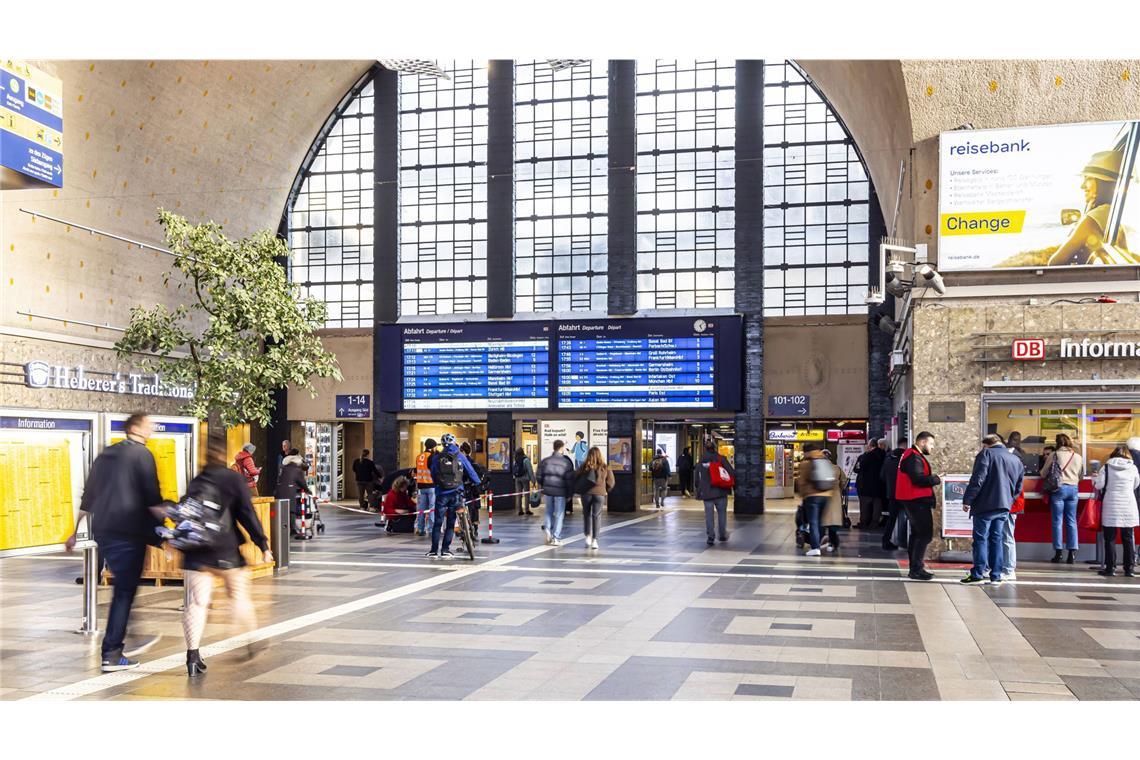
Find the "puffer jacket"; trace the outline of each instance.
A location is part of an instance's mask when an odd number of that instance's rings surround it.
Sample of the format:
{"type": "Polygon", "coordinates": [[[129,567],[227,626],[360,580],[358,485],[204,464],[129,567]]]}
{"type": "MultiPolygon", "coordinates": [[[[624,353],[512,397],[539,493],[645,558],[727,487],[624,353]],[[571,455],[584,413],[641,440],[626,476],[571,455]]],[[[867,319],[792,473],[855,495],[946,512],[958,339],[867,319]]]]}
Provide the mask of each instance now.
{"type": "Polygon", "coordinates": [[[1130,459],[1110,458],[1094,477],[1094,488],[1104,491],[1102,503],[1101,524],[1105,527],[1130,528],[1140,525],[1140,519],[1136,497],[1136,490],[1140,485],[1140,473],[1130,459]]]}
{"type": "Polygon", "coordinates": [[[245,479],[247,486],[256,493],[257,489],[258,476],[261,470],[254,463],[253,457],[249,451],[242,449],[235,457],[234,469],[245,479]]]}
{"type": "Polygon", "coordinates": [[[570,496],[572,492],[572,483],[574,472],[573,461],[563,453],[559,451],[542,460],[539,465],[536,476],[543,493],[548,496],[570,496]]]}

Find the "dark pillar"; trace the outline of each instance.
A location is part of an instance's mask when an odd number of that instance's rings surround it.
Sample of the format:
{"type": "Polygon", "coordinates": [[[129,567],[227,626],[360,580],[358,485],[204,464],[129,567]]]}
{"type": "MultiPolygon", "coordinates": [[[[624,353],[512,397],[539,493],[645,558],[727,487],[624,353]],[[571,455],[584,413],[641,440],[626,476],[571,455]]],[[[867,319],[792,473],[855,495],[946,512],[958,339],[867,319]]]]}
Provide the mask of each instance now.
{"type": "MultiPolygon", "coordinates": [[[[490,411],[487,418],[487,437],[507,438],[511,440],[511,465],[514,465],[513,453],[517,446],[514,440],[514,424],[512,412],[496,411],[490,411]]],[[[492,492],[498,494],[506,494],[515,491],[513,474],[509,471],[491,471],[489,477],[489,485],[492,492]]],[[[496,508],[503,514],[509,514],[516,510],[517,504],[521,502],[514,498],[506,498],[501,501],[497,499],[496,508]]],[[[489,443],[485,445],[489,454],[489,443]]]]}
{"type": "Polygon", "coordinates": [[[488,192],[487,308],[489,318],[511,318],[515,312],[515,281],[514,256],[515,250],[514,173],[514,69],[512,60],[493,60],[489,62],[488,85],[488,150],[487,154],[488,192]]]}
{"type": "Polygon", "coordinates": [[[608,426],[608,437],[613,438],[627,438],[631,445],[631,472],[615,472],[615,485],[608,497],[607,508],[613,512],[633,512],[637,510],[636,491],[636,481],[640,468],[640,442],[636,440],[635,419],[633,412],[612,411],[607,414],[608,426]]]}
{"type": "MultiPolygon", "coordinates": [[[[272,495],[280,475],[279,458],[282,441],[290,438],[290,426],[287,406],[288,392],[286,388],[281,388],[272,392],[272,407],[269,423],[265,429],[266,443],[264,448],[265,462],[259,482],[259,493],[263,495],[272,495]]],[[[276,236],[282,240],[288,242],[288,208],[282,217],[276,236]]],[[[289,257],[283,256],[275,259],[276,263],[285,270],[287,279],[292,280],[289,271],[289,257]]],[[[272,344],[272,338],[267,335],[266,344],[272,344]]]]}
{"type": "Polygon", "coordinates": [[[376,66],[374,83],[374,166],[375,176],[374,199],[374,244],[373,259],[374,303],[372,407],[374,411],[372,448],[375,462],[388,473],[397,467],[399,443],[396,413],[378,411],[382,375],[393,370],[390,357],[385,357],[380,348],[380,326],[396,322],[399,313],[398,248],[398,181],[399,167],[398,144],[398,111],[399,73],[376,66]]]}
{"type": "Polygon", "coordinates": [[[735,416],[735,465],[737,476],[733,511],[738,514],[761,514],[764,510],[764,390],[762,380],[763,350],[763,88],[763,62],[759,60],[739,60],[736,64],[735,233],[735,308],[743,317],[744,348],[742,408],[735,416]]]}
{"type": "Polygon", "coordinates": [[[633,61],[620,60],[609,62],[608,100],[608,312],[612,315],[631,315],[637,311],[636,196],[636,91],[635,65],[633,61]]]}
{"type": "MultiPolygon", "coordinates": [[[[873,438],[882,437],[893,416],[892,403],[889,388],[889,361],[893,338],[868,321],[868,369],[869,387],[868,392],[869,436],[873,438]]],[[[869,205],[868,253],[869,259],[869,283],[878,284],[881,264],[879,253],[879,242],[886,233],[885,224],[877,195],[872,187],[869,205]]],[[[883,313],[894,315],[894,297],[886,293],[886,301],[882,307],[883,313]]]]}

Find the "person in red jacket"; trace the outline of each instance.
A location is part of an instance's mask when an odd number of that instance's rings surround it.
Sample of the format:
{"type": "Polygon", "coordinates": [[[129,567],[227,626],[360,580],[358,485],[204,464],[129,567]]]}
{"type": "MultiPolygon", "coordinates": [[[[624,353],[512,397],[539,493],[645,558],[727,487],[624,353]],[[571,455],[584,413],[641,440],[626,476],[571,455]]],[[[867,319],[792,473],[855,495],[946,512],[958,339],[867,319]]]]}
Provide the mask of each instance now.
{"type": "Polygon", "coordinates": [[[409,482],[406,477],[400,476],[393,482],[392,486],[384,497],[382,509],[386,520],[386,531],[390,533],[401,533],[414,532],[414,522],[417,509],[416,501],[409,495],[409,482]]]}
{"type": "Polygon", "coordinates": [[[261,469],[255,466],[252,455],[256,448],[252,443],[246,443],[241,450],[235,457],[234,465],[230,468],[237,472],[244,477],[247,485],[256,496],[257,490],[258,477],[261,469]]]}
{"type": "Polygon", "coordinates": [[[941,483],[940,477],[934,473],[927,457],[933,452],[935,437],[931,432],[923,431],[915,438],[914,445],[904,452],[900,460],[895,489],[895,499],[906,511],[911,530],[907,548],[909,557],[909,578],[916,580],[930,580],[935,576],[924,569],[924,556],[933,536],[933,509],[936,503],[933,487],[941,483]]]}

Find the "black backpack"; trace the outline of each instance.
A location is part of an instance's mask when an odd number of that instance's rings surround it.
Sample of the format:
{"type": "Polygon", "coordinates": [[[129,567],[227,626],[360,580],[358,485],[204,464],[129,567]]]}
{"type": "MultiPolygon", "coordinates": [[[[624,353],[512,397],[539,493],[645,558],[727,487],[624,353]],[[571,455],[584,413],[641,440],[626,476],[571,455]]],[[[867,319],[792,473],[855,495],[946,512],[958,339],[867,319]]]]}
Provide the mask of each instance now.
{"type": "Polygon", "coordinates": [[[523,479],[527,477],[525,465],[522,458],[518,458],[515,462],[513,470],[513,476],[517,479],[523,479]]]}
{"type": "Polygon", "coordinates": [[[172,547],[184,552],[201,552],[216,551],[224,547],[230,542],[234,527],[232,514],[223,504],[219,489],[205,473],[189,483],[188,492],[172,510],[171,517],[177,526],[165,536],[172,547]]]}
{"type": "Polygon", "coordinates": [[[463,468],[459,458],[459,453],[445,450],[434,455],[436,459],[436,474],[434,478],[435,485],[444,491],[454,490],[462,487],[463,477],[463,468]]]}
{"type": "Polygon", "coordinates": [[[656,477],[663,477],[664,468],[667,460],[663,457],[654,459],[651,465],[651,472],[656,477]]]}

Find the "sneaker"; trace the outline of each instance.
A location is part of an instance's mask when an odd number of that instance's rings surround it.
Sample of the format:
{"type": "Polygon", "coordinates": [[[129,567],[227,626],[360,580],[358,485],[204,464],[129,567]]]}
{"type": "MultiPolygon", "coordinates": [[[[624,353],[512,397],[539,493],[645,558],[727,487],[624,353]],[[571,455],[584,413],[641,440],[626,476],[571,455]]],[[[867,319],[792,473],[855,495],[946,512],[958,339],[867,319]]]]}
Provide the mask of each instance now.
{"type": "Polygon", "coordinates": [[[139,667],[140,663],[138,661],[129,659],[118,652],[117,654],[103,658],[101,668],[102,672],[114,672],[132,669],[139,667]]]}
{"type": "Polygon", "coordinates": [[[707,544],[708,546],[712,546],[716,543],[715,542],[713,538],[709,537],[708,539],[707,537],[707,544]]]}
{"type": "Polygon", "coordinates": [[[449,550],[445,550],[439,555],[443,559],[450,559],[455,557],[454,553],[449,550]]]}
{"type": "Polygon", "coordinates": [[[986,585],[989,583],[989,579],[975,577],[971,574],[965,578],[960,581],[960,583],[968,585],[986,585]]]}
{"type": "Polygon", "coordinates": [[[1013,581],[1017,580],[1016,572],[1012,571],[1001,576],[1003,581],[1013,581]]]}
{"type": "Polygon", "coordinates": [[[591,543],[591,537],[587,535],[584,539],[584,547],[588,549],[592,548],[591,543]]]}
{"type": "Polygon", "coordinates": [[[727,542],[729,536],[725,535],[721,535],[718,540],[722,542],[727,542]]]}
{"type": "Polygon", "coordinates": [[[599,548],[598,539],[595,537],[591,539],[590,543],[590,547],[595,550],[599,548]]]}
{"type": "Polygon", "coordinates": [[[423,556],[430,559],[435,559],[440,555],[433,551],[429,551],[423,556]]]}
{"type": "Polygon", "coordinates": [[[806,552],[805,556],[820,556],[821,554],[820,549],[810,549],[806,552]]]}
{"type": "Polygon", "coordinates": [[[908,577],[911,579],[923,581],[928,581],[933,579],[934,575],[927,571],[923,570],[908,573],[908,577]]]}
{"type": "Polygon", "coordinates": [[[1115,570],[1111,570],[1105,569],[1106,570],[1101,570],[1096,573],[1103,577],[1115,577],[1115,570]]]}
{"type": "Polygon", "coordinates": [[[557,538],[552,538],[550,542],[552,546],[558,547],[562,546],[562,542],[557,538]]]}
{"type": "Polygon", "coordinates": [[[1001,585],[1004,581],[1004,577],[1000,576],[996,578],[990,578],[990,585],[994,585],[997,586],[1001,585]]]}
{"type": "Polygon", "coordinates": [[[1124,571],[1124,576],[1127,577],[1135,577],[1135,572],[1131,569],[1127,569],[1125,570],[1124,571]]]}
{"type": "Polygon", "coordinates": [[[549,529],[544,526],[543,531],[545,542],[548,545],[552,543],[552,535],[549,529]]]}
{"type": "Polygon", "coordinates": [[[161,636],[150,636],[143,639],[138,643],[132,646],[125,646],[122,654],[127,657],[132,657],[143,654],[152,648],[159,640],[161,636]]]}
{"type": "Polygon", "coordinates": [[[822,547],[826,552],[831,553],[835,551],[836,551],[835,547],[830,544],[827,544],[822,547]]]}

